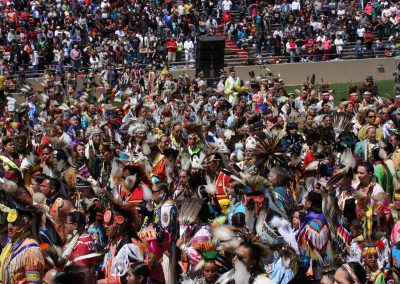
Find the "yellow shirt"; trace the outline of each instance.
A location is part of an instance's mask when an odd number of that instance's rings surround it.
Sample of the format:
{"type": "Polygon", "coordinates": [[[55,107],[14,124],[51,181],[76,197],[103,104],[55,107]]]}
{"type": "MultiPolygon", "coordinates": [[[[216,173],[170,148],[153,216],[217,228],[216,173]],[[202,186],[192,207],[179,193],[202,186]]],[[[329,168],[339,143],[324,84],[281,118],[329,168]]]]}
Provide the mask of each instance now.
{"type": "Polygon", "coordinates": [[[191,10],[190,12],[192,5],[190,3],[186,3],[184,7],[185,7],[185,15],[187,15],[191,14],[191,10]]]}
{"type": "Polygon", "coordinates": [[[0,76],[0,91],[4,91],[5,89],[5,76],[1,75],[0,76]]]}
{"type": "MultiPolygon", "coordinates": [[[[366,125],[362,126],[358,133],[358,137],[360,140],[361,141],[366,139],[366,129],[367,129],[369,125],[366,125]]],[[[380,126],[376,126],[376,139],[377,141],[381,141],[383,138],[383,131],[381,127],[380,126]]]]}

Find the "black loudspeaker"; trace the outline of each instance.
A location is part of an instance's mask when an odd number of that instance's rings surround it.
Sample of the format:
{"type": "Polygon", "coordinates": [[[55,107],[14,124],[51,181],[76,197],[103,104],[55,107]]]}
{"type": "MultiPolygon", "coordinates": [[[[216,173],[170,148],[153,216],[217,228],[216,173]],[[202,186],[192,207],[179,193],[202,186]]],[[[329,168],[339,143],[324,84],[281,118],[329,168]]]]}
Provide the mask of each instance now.
{"type": "Polygon", "coordinates": [[[225,43],[224,39],[222,37],[212,36],[197,36],[196,53],[196,74],[203,70],[206,78],[215,78],[220,77],[221,71],[224,67],[225,43]]]}

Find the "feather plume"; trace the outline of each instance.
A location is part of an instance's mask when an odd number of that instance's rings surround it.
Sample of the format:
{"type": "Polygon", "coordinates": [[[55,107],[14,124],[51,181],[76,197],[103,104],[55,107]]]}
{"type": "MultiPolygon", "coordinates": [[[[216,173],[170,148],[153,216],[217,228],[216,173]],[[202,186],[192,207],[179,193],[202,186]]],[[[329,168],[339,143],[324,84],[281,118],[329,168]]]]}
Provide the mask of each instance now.
{"type": "Polygon", "coordinates": [[[110,178],[110,184],[111,188],[113,188],[117,186],[121,183],[123,172],[123,168],[115,161],[113,161],[112,164],[110,178]]]}
{"type": "Polygon", "coordinates": [[[322,268],[324,266],[324,262],[322,257],[311,241],[308,241],[309,249],[309,254],[311,259],[316,262],[318,266],[322,268]]]}
{"type": "MultiPolygon", "coordinates": [[[[336,138],[334,132],[331,127],[324,127],[323,125],[319,125],[310,128],[305,131],[306,141],[307,145],[311,146],[317,144],[321,145],[322,147],[335,145],[336,141],[336,138]]],[[[323,118],[321,115],[321,119],[323,118]]]]}
{"type": "Polygon", "coordinates": [[[222,225],[215,227],[213,230],[213,234],[214,238],[220,241],[228,241],[234,238],[235,236],[234,232],[231,229],[231,228],[226,225],[222,225]]]}
{"type": "Polygon", "coordinates": [[[23,173],[28,172],[34,167],[40,164],[40,157],[31,152],[22,160],[20,168],[23,173]]]}
{"type": "Polygon", "coordinates": [[[167,179],[167,183],[170,184],[173,182],[172,176],[173,170],[172,164],[168,162],[166,162],[165,165],[165,172],[167,179]]]}
{"type": "Polygon", "coordinates": [[[57,177],[61,177],[62,173],[67,169],[68,169],[70,165],[67,161],[63,160],[59,160],[56,165],[55,170],[54,168],[54,172],[57,177]]]}
{"type": "Polygon", "coordinates": [[[6,180],[8,181],[6,181],[4,182],[2,186],[3,186],[3,190],[5,191],[6,195],[8,195],[14,197],[16,194],[18,190],[18,186],[15,182],[6,180]]]}
{"type": "Polygon", "coordinates": [[[129,190],[132,190],[135,185],[137,181],[137,174],[133,175],[130,175],[125,178],[124,183],[125,187],[129,190]]]}
{"type": "Polygon", "coordinates": [[[142,153],[147,156],[151,154],[151,150],[148,144],[147,143],[143,143],[142,148],[142,153]]]}
{"type": "Polygon", "coordinates": [[[355,162],[354,156],[350,148],[346,148],[340,156],[340,164],[341,164],[349,168],[350,168],[354,169],[356,165],[356,160],[355,162]]]}
{"type": "Polygon", "coordinates": [[[135,244],[130,243],[125,245],[119,250],[117,254],[114,258],[111,267],[110,271],[112,275],[119,276],[119,277],[125,275],[128,271],[130,267],[132,260],[135,261],[143,261],[144,258],[142,253],[139,247],[135,244]]]}
{"type": "Polygon", "coordinates": [[[53,268],[58,269],[62,269],[65,265],[67,260],[62,257],[63,250],[62,248],[57,246],[51,245],[45,249],[46,260],[50,263],[53,268]]]}
{"type": "Polygon", "coordinates": [[[317,178],[315,177],[309,177],[305,178],[305,186],[307,191],[309,192],[313,190],[315,185],[317,181],[317,178]]]}
{"type": "Polygon", "coordinates": [[[152,198],[152,192],[150,188],[144,183],[140,183],[140,187],[143,191],[143,197],[145,201],[150,201],[152,198]]]}
{"type": "Polygon", "coordinates": [[[314,161],[310,163],[310,165],[309,163],[305,169],[305,171],[314,171],[318,170],[320,162],[318,161],[314,161]]]}
{"type": "MultiPolygon", "coordinates": [[[[326,190],[321,190],[322,198],[323,199],[322,206],[322,211],[327,220],[327,224],[330,230],[331,238],[334,239],[336,238],[337,224],[336,216],[338,215],[338,211],[337,204],[335,197],[335,191],[332,186],[335,183],[331,182],[329,186],[326,187],[326,190]]],[[[341,178],[341,174],[337,174],[335,180],[339,181],[342,177],[341,178]]]]}
{"type": "Polygon", "coordinates": [[[185,170],[189,170],[191,163],[191,159],[190,155],[186,152],[183,152],[180,156],[180,164],[182,169],[185,170]]]}
{"type": "Polygon", "coordinates": [[[275,216],[271,219],[270,223],[273,228],[275,228],[284,239],[287,244],[293,248],[297,254],[299,254],[299,250],[298,243],[296,239],[296,237],[293,231],[290,223],[286,220],[277,216],[275,216]]]}
{"type": "Polygon", "coordinates": [[[194,270],[194,271],[198,271],[203,268],[205,262],[204,259],[200,259],[200,261],[197,261],[199,262],[195,265],[194,270]]]}
{"type": "Polygon", "coordinates": [[[224,137],[227,142],[231,141],[232,137],[236,134],[235,133],[233,130],[229,129],[227,129],[224,133],[224,137]]]}
{"type": "Polygon", "coordinates": [[[315,84],[315,73],[313,73],[311,77],[311,78],[310,82],[313,87],[315,84]]]}
{"type": "Polygon", "coordinates": [[[235,235],[235,234],[229,226],[225,225],[219,225],[213,229],[213,233],[214,239],[216,242],[218,240],[220,244],[220,249],[231,251],[235,249],[240,246],[240,241],[235,235]]]}
{"type": "Polygon", "coordinates": [[[205,178],[206,180],[206,184],[205,189],[207,193],[211,196],[213,196],[216,192],[217,191],[215,186],[211,179],[212,178],[208,175],[207,174],[205,178]]]}
{"type": "Polygon", "coordinates": [[[149,144],[151,144],[155,143],[156,137],[156,136],[151,133],[147,133],[147,138],[146,142],[149,144]]]}
{"type": "Polygon", "coordinates": [[[244,154],[244,152],[240,149],[238,150],[237,151],[236,157],[238,161],[243,161],[245,157],[244,154]]]}
{"type": "Polygon", "coordinates": [[[354,198],[357,200],[361,200],[365,198],[366,197],[366,193],[362,192],[364,191],[358,190],[354,192],[354,198]]]}

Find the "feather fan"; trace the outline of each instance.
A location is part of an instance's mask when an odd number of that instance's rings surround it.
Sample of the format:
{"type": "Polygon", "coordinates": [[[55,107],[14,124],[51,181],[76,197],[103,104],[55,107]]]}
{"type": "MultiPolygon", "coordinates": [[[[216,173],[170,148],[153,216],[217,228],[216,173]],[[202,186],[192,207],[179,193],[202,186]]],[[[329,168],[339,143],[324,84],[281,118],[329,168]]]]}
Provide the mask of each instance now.
{"type": "Polygon", "coordinates": [[[270,133],[265,140],[255,137],[257,142],[255,152],[254,150],[254,155],[257,161],[256,164],[260,166],[263,169],[271,168],[275,166],[287,166],[288,160],[289,162],[289,157],[283,152],[277,151],[276,146],[278,145],[280,138],[276,133],[270,133]]]}
{"type": "Polygon", "coordinates": [[[185,199],[181,207],[180,212],[178,219],[179,223],[182,224],[193,224],[198,216],[199,213],[203,204],[203,200],[200,198],[188,198],[186,199],[185,199]]]}
{"type": "Polygon", "coordinates": [[[352,122],[353,116],[347,114],[342,112],[337,112],[333,113],[333,126],[335,133],[336,137],[338,137],[340,133],[347,129],[352,122]]]}

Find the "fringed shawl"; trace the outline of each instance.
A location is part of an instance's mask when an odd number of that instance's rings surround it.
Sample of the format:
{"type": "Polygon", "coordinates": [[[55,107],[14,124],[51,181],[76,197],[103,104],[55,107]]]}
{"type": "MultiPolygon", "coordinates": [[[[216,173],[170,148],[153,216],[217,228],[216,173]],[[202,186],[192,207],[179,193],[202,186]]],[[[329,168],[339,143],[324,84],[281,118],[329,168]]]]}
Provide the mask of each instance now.
{"type": "Polygon", "coordinates": [[[18,283],[29,275],[32,277],[42,277],[44,270],[44,260],[40,250],[40,248],[36,240],[28,238],[26,238],[18,247],[13,249],[10,256],[8,264],[4,263],[7,268],[3,270],[3,279],[4,283],[18,283]],[[24,270],[22,272],[18,270],[24,270]],[[27,273],[24,272],[31,272],[27,273]]]}

